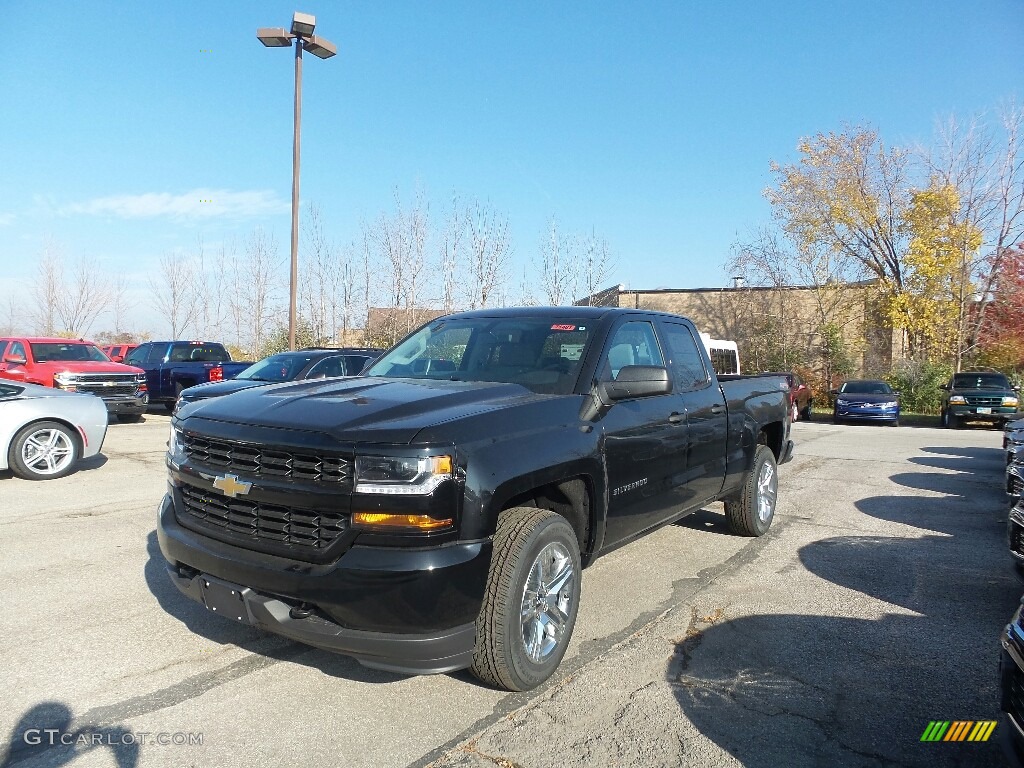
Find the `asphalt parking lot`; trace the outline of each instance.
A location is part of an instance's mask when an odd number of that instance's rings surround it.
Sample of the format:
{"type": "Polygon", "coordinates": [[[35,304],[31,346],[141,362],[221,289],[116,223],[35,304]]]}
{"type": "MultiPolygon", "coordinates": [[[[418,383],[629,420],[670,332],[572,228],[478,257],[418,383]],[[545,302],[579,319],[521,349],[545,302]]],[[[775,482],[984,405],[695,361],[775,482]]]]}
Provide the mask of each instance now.
{"type": "Polygon", "coordinates": [[[756,540],[728,536],[717,505],[602,558],[584,573],[580,614],[566,661],[546,688],[514,695],[485,688],[466,673],[414,679],[365,669],[354,662],[225,621],[179,595],[166,577],[154,530],[155,508],[165,488],[163,456],[168,417],[150,414],[143,424],[111,424],[102,454],[65,479],[32,483],[0,472],[0,579],[6,604],[0,616],[0,684],[6,703],[0,714],[0,766],[205,766],[258,765],[359,766],[622,766],[999,765],[998,732],[986,743],[920,743],[929,720],[998,720],[998,636],[1024,590],[1013,575],[1007,550],[999,431],[837,426],[816,422],[795,424],[796,458],[782,468],[779,511],[769,536],[756,540]],[[47,733],[73,735],[66,745],[47,733]]]}

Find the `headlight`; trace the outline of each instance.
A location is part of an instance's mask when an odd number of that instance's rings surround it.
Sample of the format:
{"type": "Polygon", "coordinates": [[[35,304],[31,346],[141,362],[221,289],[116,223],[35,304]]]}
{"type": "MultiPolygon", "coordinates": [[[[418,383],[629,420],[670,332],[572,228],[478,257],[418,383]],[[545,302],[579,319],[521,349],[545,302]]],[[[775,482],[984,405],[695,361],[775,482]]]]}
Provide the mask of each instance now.
{"type": "Polygon", "coordinates": [[[848,400],[844,399],[837,399],[836,401],[836,405],[839,406],[847,406],[850,404],[848,400]]]}
{"type": "Polygon", "coordinates": [[[399,495],[429,495],[445,480],[453,478],[454,462],[450,455],[426,457],[364,456],[356,456],[355,493],[399,495]]]}
{"type": "Polygon", "coordinates": [[[171,424],[167,446],[169,455],[173,457],[177,456],[182,452],[181,431],[171,424]]]}
{"type": "Polygon", "coordinates": [[[961,405],[966,404],[966,400],[964,396],[956,395],[952,395],[949,399],[949,404],[954,405],[961,405]]]}
{"type": "Polygon", "coordinates": [[[1015,396],[1004,396],[1002,399],[1002,406],[1018,407],[1018,398],[1015,396]]]}
{"type": "Polygon", "coordinates": [[[77,374],[65,371],[55,374],[53,378],[55,387],[69,391],[77,391],[78,379],[77,374]]]}
{"type": "Polygon", "coordinates": [[[898,403],[894,401],[882,403],[879,406],[883,409],[892,409],[897,407],[898,403]]]}

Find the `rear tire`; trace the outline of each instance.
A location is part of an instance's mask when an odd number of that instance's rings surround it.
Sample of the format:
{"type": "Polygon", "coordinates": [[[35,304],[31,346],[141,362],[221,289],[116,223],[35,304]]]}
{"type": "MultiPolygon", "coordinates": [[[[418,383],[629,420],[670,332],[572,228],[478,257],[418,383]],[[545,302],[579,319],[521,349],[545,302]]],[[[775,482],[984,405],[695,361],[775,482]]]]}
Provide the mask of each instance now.
{"type": "Polygon", "coordinates": [[[575,532],[566,519],[545,509],[521,507],[503,511],[499,516],[483,604],[476,623],[476,642],[471,672],[483,682],[511,691],[529,690],[543,683],[554,673],[563,657],[571,636],[579,607],[581,561],[575,532]]]}
{"type": "Polygon", "coordinates": [[[725,501],[725,511],[730,531],[736,535],[755,537],[763,536],[768,530],[774,517],[777,500],[778,478],[778,471],[774,455],[766,445],[758,445],[755,450],[753,464],[744,481],[740,494],[737,498],[725,501]]]}
{"type": "Polygon", "coordinates": [[[81,453],[78,436],[68,427],[60,423],[52,421],[40,421],[25,426],[15,435],[10,445],[8,456],[8,464],[15,475],[26,480],[43,480],[63,477],[72,471],[81,453]]]}

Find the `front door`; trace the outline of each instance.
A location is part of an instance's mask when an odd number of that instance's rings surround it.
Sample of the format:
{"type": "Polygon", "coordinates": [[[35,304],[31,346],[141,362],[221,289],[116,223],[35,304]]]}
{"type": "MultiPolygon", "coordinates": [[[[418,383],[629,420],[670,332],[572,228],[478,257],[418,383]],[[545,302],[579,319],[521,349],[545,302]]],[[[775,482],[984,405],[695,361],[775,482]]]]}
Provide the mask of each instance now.
{"type": "MultiPolygon", "coordinates": [[[[683,470],[687,441],[687,425],[678,396],[671,394],[617,401],[600,421],[608,471],[608,512],[604,544],[609,545],[623,541],[661,522],[671,515],[674,504],[673,476],[683,470]]],[[[626,365],[666,365],[652,322],[626,319],[612,331],[597,373],[598,381],[612,381],[626,365]]]]}

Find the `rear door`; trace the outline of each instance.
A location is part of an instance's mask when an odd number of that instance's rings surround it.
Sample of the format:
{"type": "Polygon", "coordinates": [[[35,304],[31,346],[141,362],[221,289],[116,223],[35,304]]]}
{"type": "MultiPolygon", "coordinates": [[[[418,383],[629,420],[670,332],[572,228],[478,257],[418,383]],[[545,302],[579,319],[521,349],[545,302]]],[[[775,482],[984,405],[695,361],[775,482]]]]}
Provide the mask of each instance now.
{"type": "MultiPolygon", "coordinates": [[[[609,545],[624,541],[672,516],[677,503],[674,493],[675,475],[684,469],[687,440],[687,424],[678,395],[670,394],[617,401],[598,423],[602,431],[608,478],[608,512],[604,544],[609,545]]],[[[652,321],[625,317],[613,327],[597,370],[597,381],[613,381],[622,368],[629,365],[665,365],[665,358],[652,321]]]]}
{"type": "Polygon", "coordinates": [[[711,373],[709,363],[691,326],[685,323],[661,319],[660,324],[666,351],[667,365],[675,380],[677,394],[681,400],[685,411],[689,437],[686,453],[685,472],[676,481],[681,484],[676,490],[677,496],[687,508],[702,504],[718,495],[722,489],[726,473],[728,414],[724,396],[711,373]]]}

